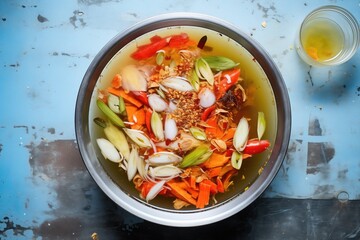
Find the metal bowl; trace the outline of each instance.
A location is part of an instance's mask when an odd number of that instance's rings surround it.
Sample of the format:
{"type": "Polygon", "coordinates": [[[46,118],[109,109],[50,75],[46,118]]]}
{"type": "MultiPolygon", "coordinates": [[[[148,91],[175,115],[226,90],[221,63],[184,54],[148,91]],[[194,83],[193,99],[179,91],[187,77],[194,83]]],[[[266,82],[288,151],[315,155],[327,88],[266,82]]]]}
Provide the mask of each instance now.
{"type": "Polygon", "coordinates": [[[85,74],[78,93],[75,116],[75,125],[77,141],[81,155],[88,170],[98,185],[113,201],[126,210],[146,220],[167,226],[199,226],[219,221],[237,213],[246,207],[262,194],[274,178],[280,167],[285,156],[289,141],[291,125],[291,112],[288,94],[280,72],[270,57],[258,43],[232,25],[219,19],[209,16],[191,13],[173,13],[154,17],[141,22],[121,33],[111,40],[95,57],[85,74]],[[272,140],[271,150],[254,160],[255,164],[246,164],[239,177],[234,179],[235,185],[228,191],[217,198],[217,204],[203,209],[188,208],[181,210],[174,210],[169,202],[165,200],[146,202],[140,198],[132,183],[127,180],[126,173],[121,171],[115,164],[103,159],[94,140],[96,136],[101,135],[93,124],[93,119],[98,113],[94,103],[96,89],[106,84],[106,74],[111,74],[111,66],[116,63],[124,48],[132,44],[136,46],[144,35],[149,37],[161,32],[181,33],[185,31],[192,31],[198,34],[214,36],[225,49],[239,54],[242,74],[257,78],[258,89],[264,92],[267,111],[267,126],[268,138],[272,140]],[[245,174],[247,181],[240,181],[245,174]]]}

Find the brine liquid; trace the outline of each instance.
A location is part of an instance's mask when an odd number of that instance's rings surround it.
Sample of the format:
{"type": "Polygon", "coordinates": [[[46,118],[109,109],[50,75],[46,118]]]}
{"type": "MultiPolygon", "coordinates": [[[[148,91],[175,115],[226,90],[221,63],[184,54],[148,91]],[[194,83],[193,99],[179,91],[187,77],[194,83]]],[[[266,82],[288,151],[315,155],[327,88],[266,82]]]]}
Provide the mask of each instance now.
{"type": "Polygon", "coordinates": [[[340,54],[344,46],[344,35],[340,27],[334,22],[328,19],[316,19],[309,22],[302,28],[301,35],[301,42],[304,49],[307,54],[313,59],[317,61],[322,62],[328,61],[334,58],[340,54]]]}

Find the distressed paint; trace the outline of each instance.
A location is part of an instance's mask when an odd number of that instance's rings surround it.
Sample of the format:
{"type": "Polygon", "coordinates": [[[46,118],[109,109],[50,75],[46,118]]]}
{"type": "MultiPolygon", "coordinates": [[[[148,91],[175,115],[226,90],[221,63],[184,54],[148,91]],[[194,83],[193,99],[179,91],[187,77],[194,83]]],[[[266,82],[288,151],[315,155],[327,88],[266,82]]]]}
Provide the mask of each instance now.
{"type": "MultiPolygon", "coordinates": [[[[155,7],[153,1],[99,0],[67,0],[58,4],[48,1],[0,1],[0,110],[0,239],[42,239],[85,239],[96,231],[100,238],[109,239],[119,236],[134,239],[153,234],[153,228],[159,230],[154,239],[167,238],[169,229],[144,222],[116,206],[97,188],[84,167],[76,147],[73,125],[75,100],[82,77],[90,63],[102,46],[119,32],[139,21],[157,14],[179,11],[191,11],[212,15],[226,20],[240,28],[262,44],[272,57],[282,73],[289,92],[292,109],[292,133],[288,153],[277,176],[263,196],[270,199],[262,199],[240,214],[218,225],[230,230],[228,238],[252,237],[259,239],[266,238],[260,232],[267,232],[267,239],[291,238],[295,235],[300,239],[356,239],[360,237],[359,213],[360,183],[360,145],[357,140],[360,133],[360,51],[347,63],[342,66],[318,69],[309,67],[298,58],[293,43],[297,28],[307,13],[320,5],[337,4],[348,9],[360,20],[360,2],[324,0],[314,1],[226,1],[187,0],[179,1],[158,1],[155,7]],[[297,202],[297,199],[340,199],[319,201],[313,200],[297,202]],[[239,229],[239,220],[243,225],[239,229]]],[[[203,233],[208,231],[217,237],[216,232],[210,228],[201,228],[203,233]]],[[[179,230],[179,236],[186,236],[186,231],[179,230]]]]}

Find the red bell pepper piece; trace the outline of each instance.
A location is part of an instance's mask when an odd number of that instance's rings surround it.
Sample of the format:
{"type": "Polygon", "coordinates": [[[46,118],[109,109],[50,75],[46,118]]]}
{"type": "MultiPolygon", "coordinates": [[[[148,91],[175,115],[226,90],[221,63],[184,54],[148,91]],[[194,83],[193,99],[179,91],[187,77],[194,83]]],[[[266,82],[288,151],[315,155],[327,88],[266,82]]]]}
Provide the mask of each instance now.
{"type": "Polygon", "coordinates": [[[171,36],[169,43],[169,47],[174,48],[181,48],[185,47],[189,40],[189,36],[185,33],[182,33],[178,35],[171,36]]]}
{"type": "Polygon", "coordinates": [[[147,106],[149,106],[148,97],[146,92],[142,91],[133,91],[133,93],[139,101],[146,105],[147,106]]]}
{"type": "Polygon", "coordinates": [[[150,39],[151,43],[139,46],[137,50],[133,54],[132,52],[131,57],[137,60],[143,60],[148,58],[151,57],[156,54],[156,52],[167,46],[168,42],[169,41],[165,38],[162,38],[158,36],[155,36],[150,39]]]}
{"type": "Polygon", "coordinates": [[[227,90],[235,84],[236,84],[239,79],[240,75],[240,69],[236,68],[235,69],[227,70],[223,71],[221,76],[220,81],[216,81],[214,84],[214,91],[216,98],[216,99],[220,99],[226,92],[227,90]]]}
{"type": "Polygon", "coordinates": [[[270,146],[270,142],[267,140],[263,140],[253,139],[248,141],[246,146],[242,152],[242,153],[247,154],[251,154],[249,155],[260,153],[264,151],[270,146]]]}

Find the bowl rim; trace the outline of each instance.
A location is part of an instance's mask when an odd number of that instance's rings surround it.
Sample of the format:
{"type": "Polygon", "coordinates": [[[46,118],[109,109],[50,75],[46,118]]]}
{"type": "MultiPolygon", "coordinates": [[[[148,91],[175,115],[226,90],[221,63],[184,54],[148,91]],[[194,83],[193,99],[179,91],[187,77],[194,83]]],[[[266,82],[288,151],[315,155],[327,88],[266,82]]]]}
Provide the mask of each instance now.
{"type": "Polygon", "coordinates": [[[278,68],[269,55],[260,44],[232,24],[212,16],[196,13],[187,13],[180,12],[163,14],[148,18],[119,33],[104,46],[89,65],[81,83],[76,101],[75,112],[75,133],[80,153],[88,171],[97,184],[107,196],[124,209],[133,214],[146,220],[163,225],[180,227],[197,226],[213,223],[222,220],[235,214],[249,205],[264,192],[276,175],[285,157],[290,139],[291,125],[291,114],[290,101],[285,83],[278,68]],[[172,211],[164,211],[141,202],[129,196],[118,187],[104,171],[97,171],[103,169],[99,161],[92,161],[90,156],[95,156],[89,133],[89,119],[88,112],[93,89],[103,69],[114,54],[121,48],[134,39],[150,31],[173,26],[193,26],[207,28],[222,33],[247,49],[255,58],[263,69],[271,84],[275,97],[277,112],[277,121],[278,127],[272,153],[263,171],[249,187],[249,189],[223,204],[216,207],[194,212],[182,211],[181,213],[172,211]],[[95,80],[90,80],[96,76],[95,80]]]}

